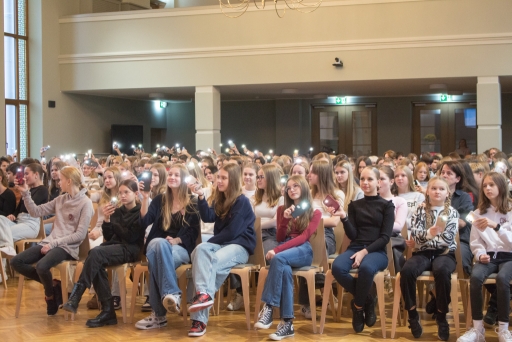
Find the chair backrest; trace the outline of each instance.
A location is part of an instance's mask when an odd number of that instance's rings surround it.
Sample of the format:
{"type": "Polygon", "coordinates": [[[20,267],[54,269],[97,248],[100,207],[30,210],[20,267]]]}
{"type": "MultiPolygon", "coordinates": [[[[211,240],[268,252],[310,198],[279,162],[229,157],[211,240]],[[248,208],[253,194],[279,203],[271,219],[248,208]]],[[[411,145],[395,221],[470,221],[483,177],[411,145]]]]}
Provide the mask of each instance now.
{"type": "Polygon", "coordinates": [[[45,229],[44,227],[43,218],[40,218],[40,227],[37,238],[35,239],[44,240],[46,237],[45,229]]]}
{"type": "Polygon", "coordinates": [[[336,253],[341,254],[345,235],[344,227],[342,222],[340,221],[333,229],[336,245],[336,253]]]}
{"type": "Polygon", "coordinates": [[[82,261],[86,259],[90,250],[90,244],[88,235],[87,235],[80,245],[79,248],[79,261],[82,261]]]}
{"type": "Polygon", "coordinates": [[[459,279],[466,279],[470,277],[464,272],[462,260],[461,244],[460,241],[459,231],[457,229],[457,235],[456,233],[455,239],[457,246],[455,252],[456,263],[456,267],[457,275],[459,279]]]}
{"type": "Polygon", "coordinates": [[[388,259],[388,267],[387,267],[389,272],[392,277],[396,275],[396,272],[394,258],[394,253],[393,253],[391,240],[387,243],[386,247],[386,251],[388,259]]]}
{"type": "Polygon", "coordinates": [[[96,225],[98,218],[98,205],[97,203],[93,203],[94,214],[93,215],[90,222],[89,228],[90,230],[94,228],[96,225]]]}
{"type": "Polygon", "coordinates": [[[261,267],[265,267],[266,264],[264,252],[262,239],[261,220],[262,219],[258,217],[257,216],[254,224],[254,228],[256,237],[256,247],[255,247],[253,255],[249,256],[248,264],[258,265],[261,267]]]}
{"type": "Polygon", "coordinates": [[[328,269],[327,252],[325,242],[325,236],[323,219],[321,219],[317,228],[316,232],[311,237],[309,241],[312,247],[313,255],[312,266],[319,267],[323,267],[325,271],[328,269]]]}

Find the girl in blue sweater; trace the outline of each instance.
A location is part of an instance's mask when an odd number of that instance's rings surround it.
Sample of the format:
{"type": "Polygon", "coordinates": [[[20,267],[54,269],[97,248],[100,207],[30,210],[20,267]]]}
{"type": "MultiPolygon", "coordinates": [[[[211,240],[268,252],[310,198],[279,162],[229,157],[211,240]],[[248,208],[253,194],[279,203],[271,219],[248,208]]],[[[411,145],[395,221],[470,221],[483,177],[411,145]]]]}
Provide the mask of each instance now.
{"type": "Polygon", "coordinates": [[[205,222],[214,222],[214,236],[205,243],[198,245],[192,254],[193,269],[192,273],[196,291],[196,295],[189,309],[192,321],[192,326],[187,335],[192,336],[201,336],[205,334],[208,320],[209,309],[213,304],[213,296],[227,277],[232,267],[247,262],[249,257],[253,252],[256,244],[254,228],[255,217],[249,199],[242,194],[240,166],[234,164],[227,164],[220,169],[217,175],[217,190],[211,206],[209,206],[201,189],[196,190],[194,185],[188,185],[192,192],[198,194],[198,206],[201,220],[205,222]]]}

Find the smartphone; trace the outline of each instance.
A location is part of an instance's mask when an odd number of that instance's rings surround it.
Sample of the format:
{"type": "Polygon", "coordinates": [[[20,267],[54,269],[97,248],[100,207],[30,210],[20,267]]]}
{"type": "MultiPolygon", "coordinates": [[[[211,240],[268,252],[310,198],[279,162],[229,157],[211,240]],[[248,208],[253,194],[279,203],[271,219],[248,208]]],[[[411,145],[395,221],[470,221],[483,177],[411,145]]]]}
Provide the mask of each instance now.
{"type": "Polygon", "coordinates": [[[230,148],[234,148],[235,146],[235,144],[230,140],[228,143],[230,147],[230,148]]]}
{"type": "Polygon", "coordinates": [[[446,228],[446,224],[448,220],[448,216],[446,215],[439,215],[436,221],[436,223],[435,225],[440,228],[444,229],[446,228]]]}
{"type": "Polygon", "coordinates": [[[43,152],[45,152],[50,149],[50,145],[46,146],[45,145],[42,149],[43,152]]]}
{"type": "Polygon", "coordinates": [[[324,204],[328,207],[333,207],[335,210],[335,212],[339,210],[340,206],[340,205],[331,195],[327,195],[325,199],[324,200],[324,204]]]}
{"type": "Polygon", "coordinates": [[[414,182],[416,186],[420,186],[420,184],[418,180],[414,180],[414,182]]]}
{"type": "Polygon", "coordinates": [[[118,149],[119,147],[118,143],[114,142],[113,145],[113,149],[118,149]]]}
{"type": "Polygon", "coordinates": [[[286,175],[282,175],[280,178],[280,181],[282,185],[285,185],[286,184],[289,177],[289,175],[285,174],[286,175]]]}
{"type": "Polygon", "coordinates": [[[474,223],[473,222],[476,218],[476,216],[473,211],[470,211],[466,217],[466,221],[470,223],[474,223]]]}
{"type": "Polygon", "coordinates": [[[18,180],[18,184],[21,185],[25,184],[24,183],[24,166],[20,166],[20,168],[18,168],[18,170],[16,174],[16,179],[18,180]]]}
{"type": "Polygon", "coordinates": [[[117,206],[118,199],[116,198],[118,197],[112,197],[110,201],[110,204],[115,207],[117,206]]]}
{"type": "Polygon", "coordinates": [[[297,205],[291,215],[294,218],[296,218],[304,213],[308,206],[308,204],[307,203],[303,203],[298,205],[297,205]]]}
{"type": "Polygon", "coordinates": [[[185,177],[184,181],[189,185],[196,184],[195,189],[195,190],[199,190],[201,188],[201,184],[199,184],[196,178],[190,175],[186,177],[185,177]]]}
{"type": "Polygon", "coordinates": [[[139,177],[138,179],[144,183],[144,191],[146,192],[150,191],[152,178],[152,173],[149,171],[143,171],[139,177]]]}

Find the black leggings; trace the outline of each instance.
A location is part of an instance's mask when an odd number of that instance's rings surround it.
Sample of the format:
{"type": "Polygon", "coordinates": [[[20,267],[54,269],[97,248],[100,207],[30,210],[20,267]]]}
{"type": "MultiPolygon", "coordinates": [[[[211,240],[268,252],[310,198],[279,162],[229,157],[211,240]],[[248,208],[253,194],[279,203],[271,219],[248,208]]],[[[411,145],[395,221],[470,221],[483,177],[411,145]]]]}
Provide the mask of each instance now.
{"type": "Polygon", "coordinates": [[[431,270],[433,274],[434,278],[436,293],[436,302],[438,311],[442,313],[447,313],[449,304],[451,300],[450,294],[451,290],[451,274],[455,271],[456,265],[455,257],[453,252],[446,254],[435,255],[435,252],[417,252],[409,259],[405,263],[401,271],[400,284],[405,303],[405,308],[409,310],[416,305],[416,279],[425,271],[431,270]]]}

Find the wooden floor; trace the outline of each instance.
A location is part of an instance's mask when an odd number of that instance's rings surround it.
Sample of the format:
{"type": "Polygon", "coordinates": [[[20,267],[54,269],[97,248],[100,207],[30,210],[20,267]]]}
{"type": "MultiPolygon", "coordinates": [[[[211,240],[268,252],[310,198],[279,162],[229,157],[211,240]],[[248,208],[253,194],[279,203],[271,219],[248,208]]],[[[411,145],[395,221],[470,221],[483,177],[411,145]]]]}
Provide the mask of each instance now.
{"type": "MultiPolygon", "coordinates": [[[[14,317],[16,300],[17,278],[7,280],[8,290],[0,289],[0,341],[7,341],[138,341],[177,340],[190,341],[194,339],[187,336],[188,326],[184,326],[182,318],[175,315],[168,315],[168,327],[146,331],[138,330],[131,323],[123,324],[121,311],[118,312],[119,325],[93,329],[85,327],[85,320],[97,316],[98,310],[87,310],[85,304],[90,297],[86,292],[74,321],[65,321],[62,310],[54,317],[46,316],[46,305],[44,301],[42,285],[34,281],[26,281],[19,318],[14,317]]],[[[366,328],[361,334],[354,334],[351,325],[351,319],[345,311],[341,323],[334,323],[329,314],[324,334],[313,334],[311,321],[305,320],[299,312],[300,308],[296,305],[295,337],[289,341],[336,341],[340,339],[358,341],[380,341],[382,338],[379,318],[373,328],[366,328]]],[[[244,311],[231,312],[222,310],[220,316],[211,316],[205,336],[195,339],[203,341],[266,341],[269,333],[275,332],[276,324],[270,330],[246,330],[244,311]]],[[[407,327],[397,327],[397,341],[437,341],[436,324],[420,308],[424,332],[422,338],[418,340],[414,339],[407,327]]],[[[392,296],[386,298],[387,339],[390,340],[392,296]]],[[[145,298],[139,297],[134,320],[142,319],[149,314],[140,312],[140,306],[145,298]]],[[[496,333],[491,329],[486,329],[486,341],[498,341],[496,333]]],[[[449,314],[451,333],[450,341],[456,341],[452,318],[449,314]]],[[[461,333],[465,332],[464,318],[460,302],[461,333]]],[[[131,282],[127,280],[128,293],[131,293],[131,282]]],[[[321,313],[318,309],[318,320],[321,313]]],[[[250,302],[254,301],[253,294],[250,302]]]]}

